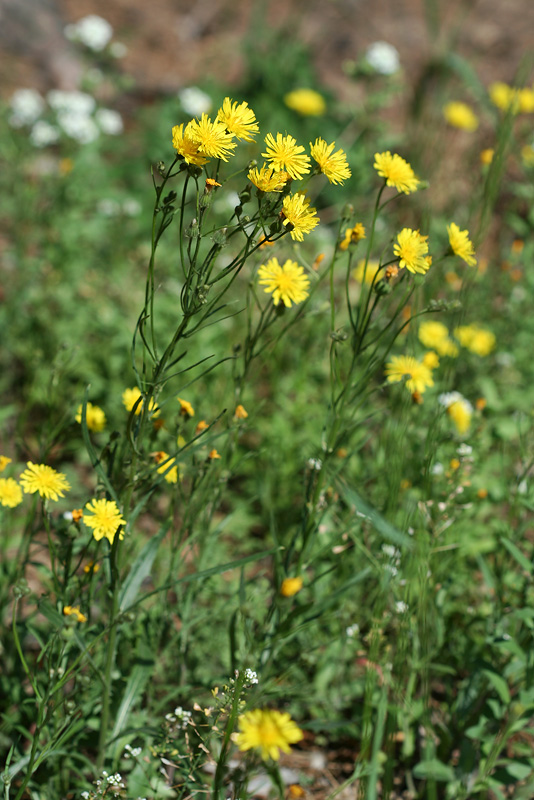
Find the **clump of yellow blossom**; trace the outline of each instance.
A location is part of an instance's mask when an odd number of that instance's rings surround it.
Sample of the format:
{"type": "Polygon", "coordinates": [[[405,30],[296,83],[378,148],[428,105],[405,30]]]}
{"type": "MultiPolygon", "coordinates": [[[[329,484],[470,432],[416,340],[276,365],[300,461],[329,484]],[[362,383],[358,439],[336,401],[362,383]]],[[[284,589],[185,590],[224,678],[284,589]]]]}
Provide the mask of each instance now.
{"type": "MultiPolygon", "coordinates": [[[[132,387],[124,390],[122,394],[122,400],[125,407],[128,412],[132,411],[138,400],[142,395],[138,387],[132,387]]],[[[154,398],[151,398],[148,406],[151,416],[155,418],[160,415],[160,411],[157,407],[154,398]]],[[[142,401],[137,404],[135,411],[135,416],[140,415],[143,407],[144,401],[142,401]]]]}
{"type": "Polygon", "coordinates": [[[248,107],[248,103],[244,101],[240,104],[233,102],[229,97],[225,97],[222,107],[218,110],[217,119],[224,124],[228,132],[239,139],[250,142],[254,141],[254,135],[260,131],[253,111],[248,107]]]}
{"type": "Polygon", "coordinates": [[[95,563],[91,560],[83,567],[84,573],[89,574],[93,574],[97,573],[100,569],[100,565],[97,563],[95,563]]]}
{"type": "Polygon", "coordinates": [[[284,95],[284,101],[285,105],[303,116],[319,116],[325,113],[326,107],[325,99],[317,92],[308,88],[298,88],[284,95]]]}
{"type": "Polygon", "coordinates": [[[496,337],[490,330],[482,328],[475,324],[465,326],[458,326],[454,331],[454,336],[457,338],[461,345],[480,357],[484,357],[490,354],[494,349],[496,345],[496,337]]]}
{"type": "Polygon", "coordinates": [[[448,328],[442,322],[430,320],[422,322],[419,328],[418,335],[420,341],[426,347],[436,351],[441,356],[456,357],[458,354],[458,347],[450,337],[448,328]]]}
{"type": "Polygon", "coordinates": [[[494,82],[489,88],[489,92],[490,98],[494,105],[504,112],[511,110],[512,114],[523,113],[530,113],[534,112],[534,89],[526,87],[520,89],[512,87],[503,82],[494,82]]]}
{"type": "Polygon", "coordinates": [[[195,119],[188,123],[187,130],[188,136],[197,144],[199,152],[205,156],[217,158],[227,161],[229,155],[233,155],[236,144],[233,140],[233,134],[226,131],[226,124],[218,120],[212,121],[206,113],[203,113],[200,120],[195,119]]]}
{"type": "Polygon", "coordinates": [[[470,266],[476,266],[477,261],[475,251],[472,243],[469,238],[469,234],[468,230],[461,231],[456,223],[451,223],[447,228],[450,246],[454,254],[461,258],[470,266]]]}
{"type": "Polygon", "coordinates": [[[259,170],[255,167],[250,170],[247,177],[261,192],[282,192],[289,177],[287,172],[283,171],[277,172],[271,167],[263,165],[259,170]]]}
{"type": "Polygon", "coordinates": [[[419,231],[408,228],[403,228],[397,236],[397,240],[393,248],[395,256],[399,259],[399,268],[406,268],[413,273],[425,274],[428,270],[430,265],[427,255],[428,251],[428,236],[421,235],[419,231]]]}
{"type": "Polygon", "coordinates": [[[495,152],[493,148],[487,148],[482,150],[480,154],[480,160],[482,164],[487,165],[491,164],[494,156],[494,152],[495,152]]]}
{"type": "Polygon", "coordinates": [[[274,305],[277,306],[281,300],[286,307],[291,307],[292,303],[298,304],[308,298],[309,280],[302,267],[295,262],[288,259],[281,267],[277,258],[273,257],[265,265],[261,265],[258,271],[259,284],[263,286],[266,293],[272,293],[274,305]]]}
{"type": "Polygon", "coordinates": [[[179,397],[176,397],[180,405],[180,415],[187,417],[193,417],[195,414],[194,408],[190,402],[179,397]]]}
{"type": "Polygon", "coordinates": [[[11,508],[18,506],[22,501],[22,491],[20,485],[12,478],[0,478],[0,505],[11,508]]]}
{"type": "Polygon", "coordinates": [[[165,481],[171,484],[176,484],[178,481],[178,470],[175,459],[171,459],[169,455],[164,451],[156,451],[153,455],[156,462],[159,466],[157,468],[157,472],[165,475],[165,481]]]}
{"type": "MultiPolygon", "coordinates": [[[[85,508],[92,513],[83,515],[84,524],[93,529],[93,536],[98,541],[104,537],[108,539],[109,543],[113,544],[117,532],[121,526],[126,524],[126,520],[122,516],[116,502],[103,499],[94,499],[87,503],[85,508]]],[[[120,530],[119,539],[124,539],[124,531],[120,530]]]]}
{"type": "Polygon", "coordinates": [[[313,145],[310,141],[311,154],[312,158],[316,161],[319,171],[326,176],[329,182],[333,184],[342,184],[347,179],[351,177],[351,172],[348,166],[345,152],[341,148],[334,153],[335,142],[329,144],[321,138],[317,138],[313,145]]]}
{"type": "Polygon", "coordinates": [[[214,460],[221,459],[221,456],[215,448],[208,453],[208,457],[210,460],[214,460]]]}
{"type": "Polygon", "coordinates": [[[339,246],[339,250],[345,251],[348,249],[350,244],[356,244],[361,240],[366,238],[366,233],[364,225],[358,221],[353,228],[347,228],[344,233],[344,237],[339,246]]]}
{"type": "Polygon", "coordinates": [[[87,617],[82,613],[80,611],[79,607],[75,606],[65,605],[63,608],[63,614],[66,616],[75,616],[77,621],[81,623],[87,622],[87,617]]]}
{"type": "Polygon", "coordinates": [[[375,279],[375,277],[381,269],[379,261],[375,260],[369,260],[366,267],[366,259],[360,259],[352,273],[353,278],[360,283],[364,282],[368,285],[371,285],[375,279]]]}
{"type": "Polygon", "coordinates": [[[453,422],[459,435],[465,434],[470,427],[473,411],[471,403],[457,391],[445,393],[440,395],[438,401],[446,410],[448,415],[453,422]]]}
{"type": "Polygon", "coordinates": [[[70,485],[66,479],[65,475],[44,464],[35,464],[31,462],[27,462],[27,469],[20,475],[20,483],[25,493],[33,493],[38,492],[41,497],[55,501],[64,496],[64,492],[70,490],[70,485]]]}
{"type": "Polygon", "coordinates": [[[248,417],[248,413],[242,404],[238,404],[236,407],[234,414],[234,418],[237,420],[242,420],[247,418],[248,417]]]}
{"type": "Polygon", "coordinates": [[[299,576],[298,577],[286,578],[283,580],[280,589],[280,593],[285,597],[291,597],[295,595],[302,590],[303,583],[303,579],[299,576]]]}
{"type": "Polygon", "coordinates": [[[297,144],[295,138],[290,135],[283,136],[280,132],[276,134],[276,141],[270,132],[265,138],[265,142],[267,146],[267,151],[261,155],[271,162],[271,166],[276,172],[283,171],[287,172],[291,178],[299,180],[306,174],[310,173],[310,158],[304,152],[304,147],[297,144]]]}
{"type": "Polygon", "coordinates": [[[72,521],[76,524],[80,522],[82,520],[83,516],[83,510],[81,509],[73,509],[71,513],[72,517],[72,521]]]}
{"type": "Polygon", "coordinates": [[[284,226],[291,225],[290,234],[292,239],[298,241],[303,241],[304,234],[308,234],[318,225],[319,221],[315,208],[310,207],[310,202],[303,194],[297,193],[298,194],[284,196],[282,213],[284,226]]]}
{"type": "Polygon", "coordinates": [[[186,127],[183,123],[172,128],[172,142],[173,146],[179,155],[183,157],[186,163],[201,167],[209,161],[200,151],[198,142],[191,137],[189,128],[190,122],[186,127]]]}
{"type": "MultiPolygon", "coordinates": [[[[94,432],[99,432],[103,430],[106,424],[106,417],[104,412],[100,407],[93,405],[88,401],[86,408],[86,421],[88,429],[94,432]]],[[[78,423],[81,423],[82,419],[82,412],[83,406],[79,404],[75,418],[78,423]]]]}
{"type": "Polygon", "coordinates": [[[478,127],[479,123],[478,118],[469,105],[458,101],[454,101],[445,105],[443,109],[444,119],[453,127],[471,132],[475,131],[478,127]]]}
{"type": "Polygon", "coordinates": [[[209,424],[204,420],[199,420],[199,421],[196,426],[195,431],[195,435],[199,435],[200,434],[204,431],[209,428],[209,424]]]}
{"type": "Polygon", "coordinates": [[[424,354],[421,362],[431,370],[436,369],[439,365],[439,358],[437,354],[433,350],[429,350],[424,354]]]}
{"type": "Polygon", "coordinates": [[[236,737],[236,741],[240,750],[245,751],[252,749],[258,749],[263,760],[271,759],[278,760],[281,752],[290,753],[290,745],[300,741],[303,737],[303,733],[287,713],[266,709],[257,709],[245,713],[238,718],[239,732],[236,737]]]}
{"type": "Polygon", "coordinates": [[[9,464],[12,463],[12,459],[9,457],[2,455],[0,455],[0,473],[4,471],[9,464]]]}
{"type": "Polygon", "coordinates": [[[396,188],[398,192],[409,194],[416,191],[420,182],[416,176],[410,164],[397,154],[392,155],[390,151],[386,151],[382,153],[376,153],[374,167],[380,176],[384,178],[387,186],[396,188]]]}
{"type": "Polygon", "coordinates": [[[404,380],[407,389],[413,394],[417,392],[422,394],[430,387],[434,385],[431,370],[421,361],[412,356],[401,355],[392,357],[391,361],[386,364],[385,372],[388,383],[395,383],[404,380]]]}

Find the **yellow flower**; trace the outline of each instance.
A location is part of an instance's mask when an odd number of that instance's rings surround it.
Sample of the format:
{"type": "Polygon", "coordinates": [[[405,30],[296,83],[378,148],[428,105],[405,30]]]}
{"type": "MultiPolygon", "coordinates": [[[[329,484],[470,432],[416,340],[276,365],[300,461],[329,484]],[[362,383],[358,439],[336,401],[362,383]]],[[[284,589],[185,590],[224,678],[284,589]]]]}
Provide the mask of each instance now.
{"type": "Polygon", "coordinates": [[[219,158],[227,162],[229,155],[233,155],[232,150],[236,148],[236,144],[233,140],[233,134],[227,132],[225,123],[218,120],[212,121],[205,112],[203,113],[200,120],[195,119],[188,123],[186,131],[190,139],[197,143],[199,152],[210,157],[219,158]]]}
{"type": "Polygon", "coordinates": [[[341,148],[334,153],[335,141],[328,145],[322,138],[316,138],[314,145],[310,141],[311,156],[317,163],[321,173],[325,175],[330,183],[337,184],[343,184],[343,181],[351,177],[351,172],[348,166],[345,152],[341,148]]]}
{"type": "Polygon", "coordinates": [[[434,385],[431,372],[428,366],[411,356],[402,355],[392,357],[391,361],[386,364],[385,374],[389,383],[395,383],[406,379],[406,387],[412,394],[416,392],[423,394],[427,388],[434,385]]]}
{"type": "MultiPolygon", "coordinates": [[[[123,403],[127,411],[131,412],[137,401],[141,397],[141,393],[138,387],[125,389],[122,395],[123,403]]],[[[150,398],[149,411],[154,419],[160,414],[160,410],[157,407],[154,398],[150,398]]],[[[142,411],[144,400],[137,405],[135,412],[135,416],[140,415],[142,411]]]]}
{"type": "Polygon", "coordinates": [[[534,89],[526,87],[519,89],[511,87],[503,82],[494,82],[489,88],[490,100],[500,109],[505,112],[511,110],[513,114],[522,113],[532,113],[534,110],[534,89]]]}
{"type": "Polygon", "coordinates": [[[261,155],[270,161],[273,169],[277,172],[284,170],[288,173],[291,178],[299,180],[306,174],[310,173],[310,158],[304,154],[304,147],[296,144],[296,140],[290,135],[282,136],[281,132],[276,134],[276,141],[270,132],[265,138],[265,142],[267,146],[267,151],[261,155]]]}
{"type": "Polygon", "coordinates": [[[478,128],[479,121],[472,109],[466,104],[462,102],[449,102],[443,109],[443,113],[446,120],[451,126],[464,130],[472,132],[478,128]]]}
{"type": "Polygon", "coordinates": [[[97,563],[96,564],[91,560],[83,567],[84,573],[89,574],[93,574],[97,573],[100,569],[100,565],[97,563]]]}
{"type": "Polygon", "coordinates": [[[277,172],[271,167],[263,165],[260,169],[252,168],[248,174],[248,178],[260,191],[267,192],[278,192],[282,191],[289,177],[285,171],[277,172]]]}
{"type": "Polygon", "coordinates": [[[165,475],[165,480],[171,484],[176,484],[178,481],[178,470],[175,459],[170,459],[169,455],[164,451],[159,451],[153,454],[157,464],[161,464],[157,468],[157,472],[165,475]]]}
{"type": "Polygon", "coordinates": [[[216,449],[212,449],[208,454],[208,458],[211,460],[221,459],[221,456],[216,449]]]}
{"type": "Polygon", "coordinates": [[[534,112],[534,90],[531,88],[523,88],[518,91],[519,107],[520,112],[525,113],[530,113],[534,112]]]}
{"type": "Polygon", "coordinates": [[[462,400],[458,400],[452,403],[447,409],[447,414],[449,415],[453,422],[459,435],[465,434],[470,427],[472,415],[472,407],[470,403],[463,398],[462,400]]]}
{"type": "Polygon", "coordinates": [[[285,218],[283,221],[284,226],[291,224],[290,234],[292,239],[298,241],[303,241],[303,236],[311,231],[320,223],[315,208],[310,207],[309,200],[303,195],[298,193],[284,197],[282,213],[285,218]]]}
{"type": "Polygon", "coordinates": [[[494,156],[494,148],[487,148],[482,150],[480,154],[480,159],[481,163],[485,165],[489,165],[492,161],[494,156]]]}
{"type": "Polygon", "coordinates": [[[415,175],[410,164],[397,154],[391,154],[389,150],[382,153],[376,153],[374,167],[380,176],[384,178],[387,186],[395,187],[397,191],[407,194],[417,191],[420,181],[415,175]]]}
{"type": "MultiPolygon", "coordinates": [[[[103,430],[106,424],[106,417],[104,412],[100,407],[95,406],[88,402],[86,408],[86,421],[88,429],[94,432],[99,432],[103,430]]],[[[81,403],[78,407],[75,419],[79,424],[82,420],[82,407],[81,403]]]]}
{"type": "Polygon", "coordinates": [[[521,148],[521,156],[526,166],[534,166],[534,145],[526,145],[521,148]]]}
{"type": "Polygon", "coordinates": [[[492,332],[475,324],[466,326],[460,326],[454,329],[454,334],[461,345],[477,355],[484,357],[490,354],[496,346],[496,337],[492,332]]]}
{"type": "Polygon", "coordinates": [[[80,611],[79,607],[74,607],[69,605],[63,606],[63,614],[67,616],[71,616],[72,615],[76,616],[77,621],[81,623],[87,622],[87,617],[82,613],[80,611]]]}
{"type": "Polygon", "coordinates": [[[284,102],[286,106],[304,116],[319,116],[325,113],[326,105],[324,98],[317,92],[308,88],[299,88],[290,92],[284,96],[284,102]]]}
{"type": "Polygon", "coordinates": [[[205,430],[209,428],[209,424],[204,420],[200,420],[197,424],[195,430],[195,435],[199,435],[200,434],[205,430]]]}
{"type": "Polygon", "coordinates": [[[198,166],[202,166],[208,162],[208,159],[199,152],[199,145],[189,134],[189,123],[185,130],[183,124],[172,127],[172,140],[173,146],[179,155],[183,157],[186,163],[198,166]]]}
{"type": "Polygon", "coordinates": [[[83,517],[83,513],[82,509],[73,509],[71,513],[72,515],[72,520],[75,524],[79,523],[82,519],[83,517]]]}
{"type": "Polygon", "coordinates": [[[469,234],[468,230],[461,231],[455,223],[451,223],[447,228],[450,246],[455,255],[459,256],[463,260],[470,266],[476,266],[477,261],[473,245],[469,238],[469,234]]]}
{"type": "Polygon", "coordinates": [[[195,414],[194,408],[190,402],[179,397],[176,397],[180,405],[180,414],[185,417],[193,417],[195,414]]]}
{"type": "Polygon", "coordinates": [[[399,267],[402,268],[406,267],[410,272],[423,274],[427,272],[430,265],[426,257],[428,250],[428,236],[421,235],[418,230],[413,230],[409,228],[403,228],[397,237],[397,243],[395,243],[393,248],[395,256],[399,258],[399,267]]]}
{"type": "Polygon", "coordinates": [[[291,578],[287,578],[283,580],[280,589],[280,593],[285,597],[290,597],[295,595],[301,590],[303,585],[303,581],[301,577],[295,577],[291,578]]]}
{"type": "Polygon", "coordinates": [[[235,410],[234,417],[236,419],[245,419],[248,417],[248,413],[242,404],[238,404],[235,410]]]}
{"type": "MultiPolygon", "coordinates": [[[[94,499],[86,504],[85,508],[92,513],[92,517],[84,513],[83,520],[86,525],[93,529],[93,536],[98,541],[105,537],[112,545],[117,532],[121,525],[126,525],[126,520],[122,517],[115,501],[110,501],[103,499],[98,500],[94,499]]],[[[119,539],[124,539],[124,531],[120,530],[119,539]]]]}
{"type": "Polygon", "coordinates": [[[450,468],[455,471],[458,470],[461,464],[460,460],[456,458],[453,458],[449,463],[450,468]]]}
{"type": "Polygon", "coordinates": [[[448,328],[442,323],[437,321],[427,321],[420,324],[418,335],[421,342],[425,347],[435,350],[439,355],[444,356],[456,357],[458,354],[458,348],[449,336],[448,328]]]}
{"type": "Polygon", "coordinates": [[[257,709],[245,713],[238,718],[240,732],[236,736],[237,745],[242,752],[252,749],[259,749],[263,760],[270,758],[278,760],[281,752],[290,753],[290,745],[299,741],[303,738],[303,734],[289,714],[267,709],[257,709]]]}
{"type": "Polygon", "coordinates": [[[438,355],[434,351],[430,350],[424,354],[421,362],[431,370],[436,369],[439,365],[439,360],[438,355]]]}
{"type": "Polygon", "coordinates": [[[276,307],[281,300],[288,309],[292,303],[300,303],[308,297],[309,279],[305,274],[304,269],[295,262],[288,259],[282,267],[275,256],[258,269],[259,284],[265,287],[264,292],[273,294],[273,302],[276,307]]]}
{"type": "Polygon", "coordinates": [[[0,455],[0,473],[4,471],[9,463],[12,463],[12,459],[6,456],[2,455],[0,455]]]}
{"type": "Polygon", "coordinates": [[[351,243],[357,243],[366,237],[365,227],[359,222],[352,228],[346,228],[344,235],[344,239],[340,242],[339,247],[340,250],[346,251],[351,243]]]}
{"type": "Polygon", "coordinates": [[[366,269],[366,259],[360,259],[352,273],[353,278],[361,284],[364,280],[364,274],[365,276],[365,282],[367,285],[371,285],[377,273],[381,270],[379,261],[375,260],[368,260],[366,269]]]}
{"type": "Polygon", "coordinates": [[[254,135],[260,131],[253,111],[248,106],[247,102],[238,103],[232,102],[230,98],[226,97],[223,102],[222,107],[218,110],[217,119],[223,123],[229,133],[233,134],[237,138],[249,142],[254,141],[254,135]]]}
{"type": "Polygon", "coordinates": [[[27,462],[27,469],[20,475],[20,483],[25,493],[33,493],[38,492],[41,497],[55,501],[64,496],[63,492],[71,489],[70,485],[67,481],[65,475],[46,465],[27,462]]]}
{"type": "Polygon", "coordinates": [[[18,483],[12,478],[0,478],[0,505],[7,507],[13,508],[19,505],[22,501],[22,490],[18,483]]]}

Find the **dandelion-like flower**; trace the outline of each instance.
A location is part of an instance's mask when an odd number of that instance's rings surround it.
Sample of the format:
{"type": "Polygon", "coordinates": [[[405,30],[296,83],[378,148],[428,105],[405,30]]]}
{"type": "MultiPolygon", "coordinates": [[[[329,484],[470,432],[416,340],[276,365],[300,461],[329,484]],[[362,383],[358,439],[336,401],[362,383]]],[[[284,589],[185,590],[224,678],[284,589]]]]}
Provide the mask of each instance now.
{"type": "Polygon", "coordinates": [[[339,249],[343,251],[347,250],[350,244],[356,244],[361,240],[366,238],[366,234],[364,225],[358,221],[353,228],[347,228],[345,231],[343,240],[339,243],[339,249]]]}
{"type": "Polygon", "coordinates": [[[431,370],[436,369],[439,365],[439,358],[437,354],[432,349],[424,354],[421,362],[431,370]]]}
{"type": "Polygon", "coordinates": [[[471,132],[475,131],[478,127],[479,123],[477,116],[473,111],[470,106],[462,102],[454,101],[445,105],[443,109],[443,115],[448,124],[453,127],[471,132]]]}
{"type": "Polygon", "coordinates": [[[482,328],[475,324],[464,326],[459,326],[454,329],[454,335],[461,345],[480,357],[486,357],[492,352],[496,345],[496,337],[490,330],[482,328]]]}
{"type": "Polygon", "coordinates": [[[248,106],[248,102],[243,102],[239,104],[226,97],[221,108],[218,110],[217,119],[223,123],[229,133],[233,134],[237,138],[249,142],[254,141],[254,135],[259,132],[259,127],[256,120],[254,112],[248,106]]]}
{"type": "Polygon", "coordinates": [[[291,597],[297,594],[301,590],[303,585],[303,581],[301,577],[297,576],[298,577],[286,578],[282,581],[280,589],[280,593],[285,597],[291,597]]]}
{"type": "Polygon", "coordinates": [[[233,140],[233,134],[227,132],[225,123],[217,119],[213,121],[209,118],[207,114],[203,113],[200,119],[191,121],[187,126],[187,134],[191,139],[197,143],[199,152],[210,157],[219,158],[227,162],[229,155],[233,155],[232,151],[236,148],[236,144],[233,140]]]}
{"type": "Polygon", "coordinates": [[[375,260],[369,260],[366,267],[366,259],[360,259],[352,273],[352,277],[358,282],[363,284],[364,280],[367,285],[371,285],[377,274],[381,269],[379,261],[375,260]]]}
{"type": "Polygon", "coordinates": [[[469,234],[468,230],[461,231],[458,225],[451,223],[447,228],[450,246],[455,255],[459,256],[463,260],[470,266],[476,266],[477,262],[475,251],[472,243],[469,238],[469,234]]]}
{"type": "Polygon", "coordinates": [[[178,481],[178,470],[175,459],[170,459],[170,456],[164,451],[159,451],[153,454],[155,460],[158,465],[157,472],[165,475],[165,480],[171,484],[176,484],[178,481]]]}
{"type": "Polygon", "coordinates": [[[489,95],[493,104],[503,111],[506,112],[511,109],[512,113],[516,114],[520,111],[519,96],[519,91],[503,82],[495,82],[489,86],[489,95]]]}
{"type": "Polygon", "coordinates": [[[386,364],[385,374],[389,383],[395,383],[406,379],[406,387],[412,394],[416,392],[422,394],[430,387],[434,385],[431,372],[428,366],[411,356],[402,355],[392,357],[391,361],[386,364]]]}
{"type": "Polygon", "coordinates": [[[441,322],[432,320],[421,323],[418,333],[419,339],[424,346],[436,351],[441,356],[457,357],[458,353],[458,349],[456,345],[449,336],[448,328],[441,322]]]}
{"type": "Polygon", "coordinates": [[[234,418],[237,420],[243,420],[247,418],[248,418],[248,413],[243,405],[239,404],[236,407],[234,414],[234,418]]]}
{"type": "Polygon", "coordinates": [[[237,735],[236,740],[240,751],[246,751],[252,749],[258,749],[263,760],[269,759],[278,760],[281,752],[290,753],[290,745],[299,741],[303,738],[303,734],[288,713],[267,709],[257,709],[245,713],[238,718],[238,722],[240,731],[237,735]]]}
{"type": "Polygon", "coordinates": [[[305,300],[308,296],[309,280],[302,267],[295,262],[288,259],[281,267],[277,258],[273,257],[265,264],[258,269],[259,284],[263,286],[266,293],[272,293],[274,305],[277,306],[281,299],[286,307],[290,308],[292,303],[297,304],[305,300]]]}
{"type": "Polygon", "coordinates": [[[421,235],[419,231],[408,228],[403,228],[397,237],[397,243],[395,243],[393,248],[395,256],[399,258],[399,268],[406,268],[413,273],[423,274],[427,272],[430,265],[427,259],[428,247],[428,236],[421,235]]]}
{"type": "Polygon", "coordinates": [[[38,492],[41,497],[55,501],[64,496],[64,492],[70,490],[70,485],[66,479],[65,475],[46,465],[27,462],[27,469],[20,475],[20,483],[25,493],[33,493],[38,492]]]}
{"type": "Polygon", "coordinates": [[[190,123],[184,128],[183,122],[181,125],[172,127],[172,142],[173,146],[179,155],[183,157],[186,163],[198,166],[202,166],[207,163],[208,159],[200,152],[198,142],[190,136],[189,129],[190,123]]]}
{"type": "Polygon", "coordinates": [[[12,463],[12,459],[9,457],[2,455],[0,455],[0,473],[4,471],[8,465],[8,464],[12,463]]]}
{"type": "Polygon", "coordinates": [[[445,407],[456,428],[458,433],[462,435],[467,431],[470,426],[473,412],[473,407],[466,398],[457,391],[439,394],[438,400],[439,404],[445,407]]]}
{"type": "Polygon", "coordinates": [[[304,195],[298,193],[294,195],[289,195],[284,198],[282,213],[285,218],[283,221],[284,226],[289,224],[293,225],[290,234],[292,239],[298,241],[303,241],[303,236],[311,231],[318,225],[319,221],[315,208],[310,208],[309,201],[304,195]]]}
{"type": "Polygon", "coordinates": [[[276,134],[276,141],[270,132],[265,138],[265,142],[267,146],[267,151],[261,155],[270,161],[275,172],[286,171],[291,178],[299,180],[306,174],[310,173],[310,158],[304,152],[304,147],[297,144],[295,138],[290,135],[283,136],[280,132],[276,134]]]}
{"type": "Polygon", "coordinates": [[[376,153],[374,167],[380,176],[384,178],[387,186],[396,188],[398,192],[409,194],[416,191],[420,182],[416,176],[410,164],[397,154],[392,155],[390,151],[386,151],[382,153],[376,153]]]}
{"type": "Polygon", "coordinates": [[[321,138],[317,138],[314,144],[310,142],[311,154],[312,158],[317,162],[320,172],[325,175],[330,183],[337,184],[343,184],[343,181],[351,177],[351,172],[348,166],[345,152],[341,148],[334,153],[335,142],[329,144],[321,138]]]}
{"type": "Polygon", "coordinates": [[[295,111],[303,116],[319,116],[325,113],[326,108],[326,104],[322,95],[312,89],[306,88],[299,88],[290,92],[284,96],[284,102],[287,107],[295,111]]]}
{"type": "MultiPolygon", "coordinates": [[[[122,395],[123,403],[127,411],[131,412],[141,395],[141,393],[138,387],[125,389],[122,395]]],[[[151,398],[149,404],[149,411],[152,417],[156,418],[160,414],[160,410],[157,407],[154,398],[151,398]]],[[[136,405],[135,416],[140,415],[143,407],[144,400],[136,405]]]]}
{"type": "MultiPolygon", "coordinates": [[[[86,421],[88,429],[94,432],[99,432],[103,430],[106,424],[106,417],[104,412],[100,407],[95,406],[88,402],[86,408],[86,421]]],[[[75,418],[78,423],[82,423],[82,412],[83,406],[79,404],[75,418]]]]}
{"type": "Polygon", "coordinates": [[[190,402],[179,397],[176,397],[180,405],[180,414],[185,417],[193,417],[195,414],[194,408],[190,402]]]}
{"type": "Polygon", "coordinates": [[[12,478],[0,478],[0,505],[11,508],[18,506],[22,501],[22,490],[18,483],[12,478]]]}
{"type": "MultiPolygon", "coordinates": [[[[94,499],[87,503],[85,507],[91,514],[83,514],[83,522],[89,527],[93,529],[93,536],[98,541],[105,537],[112,545],[118,530],[121,526],[126,524],[126,520],[122,516],[116,502],[103,499],[94,499]]],[[[120,531],[119,536],[121,540],[124,538],[124,531],[120,531]]]]}
{"type": "Polygon", "coordinates": [[[260,191],[267,192],[279,192],[283,190],[289,177],[287,172],[283,171],[276,172],[273,167],[263,166],[258,170],[256,167],[251,169],[248,174],[248,178],[260,191]]]}

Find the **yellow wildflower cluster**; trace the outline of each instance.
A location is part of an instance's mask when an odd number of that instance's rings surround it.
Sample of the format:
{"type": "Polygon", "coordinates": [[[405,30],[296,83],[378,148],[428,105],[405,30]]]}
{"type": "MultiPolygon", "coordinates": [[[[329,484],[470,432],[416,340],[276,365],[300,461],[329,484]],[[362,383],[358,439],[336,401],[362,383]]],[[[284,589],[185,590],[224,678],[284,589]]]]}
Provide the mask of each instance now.
{"type": "Polygon", "coordinates": [[[456,128],[470,132],[474,131],[478,128],[479,122],[477,117],[469,105],[458,101],[454,101],[445,105],[443,109],[443,115],[448,124],[456,128]]]}
{"type": "Polygon", "coordinates": [[[303,734],[289,714],[269,709],[257,709],[245,713],[238,718],[239,732],[236,737],[236,741],[241,751],[247,751],[251,749],[258,749],[263,760],[273,759],[278,760],[281,752],[290,753],[290,745],[299,741],[303,738],[303,734]]]}
{"type": "Polygon", "coordinates": [[[455,328],[454,335],[461,345],[473,353],[481,357],[489,355],[494,349],[496,345],[496,337],[490,330],[479,327],[476,323],[465,326],[459,326],[455,328]]]}
{"type": "Polygon", "coordinates": [[[448,328],[442,323],[438,321],[426,321],[420,324],[418,335],[421,342],[424,346],[437,352],[440,356],[447,357],[456,357],[458,354],[458,347],[450,337],[448,328]]]}
{"type": "Polygon", "coordinates": [[[427,388],[432,387],[434,383],[432,376],[432,372],[429,366],[412,356],[401,355],[392,357],[390,362],[386,364],[385,372],[388,383],[395,383],[405,380],[406,387],[411,394],[423,394],[427,388]]]}
{"type": "Polygon", "coordinates": [[[521,113],[534,113],[534,88],[530,87],[526,87],[520,89],[512,87],[503,82],[495,82],[489,86],[489,95],[491,100],[494,105],[504,112],[510,111],[514,114],[521,113]]]}
{"type": "Polygon", "coordinates": [[[306,88],[298,88],[284,95],[284,102],[287,107],[295,111],[302,116],[319,116],[325,113],[326,108],[326,104],[322,95],[312,89],[306,88]]]}

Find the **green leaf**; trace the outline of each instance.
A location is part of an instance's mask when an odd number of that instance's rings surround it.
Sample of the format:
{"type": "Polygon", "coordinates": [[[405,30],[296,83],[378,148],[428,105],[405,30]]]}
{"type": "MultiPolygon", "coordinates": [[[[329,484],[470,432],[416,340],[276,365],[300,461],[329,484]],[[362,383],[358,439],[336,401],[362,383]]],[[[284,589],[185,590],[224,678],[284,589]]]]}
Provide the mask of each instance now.
{"type": "Polygon", "coordinates": [[[383,536],[383,538],[407,549],[413,549],[413,542],[411,538],[400,531],[383,517],[377,510],[361,497],[355,489],[350,488],[340,481],[337,481],[337,488],[348,504],[354,507],[356,511],[366,516],[377,532],[383,536]]]}
{"type": "Polygon", "coordinates": [[[141,696],[147,683],[153,673],[154,661],[147,659],[138,662],[133,668],[129,676],[120,705],[117,712],[111,738],[114,739],[120,735],[126,724],[131,710],[137,701],[141,696]]]}
{"type": "Polygon", "coordinates": [[[131,568],[123,584],[119,597],[119,607],[121,611],[129,607],[135,600],[142,584],[145,579],[150,576],[152,567],[154,561],[160,544],[167,532],[171,522],[167,522],[154,537],[151,538],[142,550],[131,568]]]}
{"type": "Polygon", "coordinates": [[[504,536],[500,538],[502,543],[508,551],[518,563],[521,567],[524,570],[531,574],[532,572],[533,566],[531,562],[515,544],[504,536]]]}
{"type": "Polygon", "coordinates": [[[487,678],[497,693],[499,697],[504,704],[509,705],[511,701],[511,697],[507,683],[501,675],[489,669],[483,669],[482,672],[487,678]]]}
{"type": "Polygon", "coordinates": [[[437,781],[446,782],[452,781],[456,778],[452,767],[443,763],[437,759],[429,759],[418,763],[413,770],[414,777],[421,779],[432,779],[437,781]]]}

